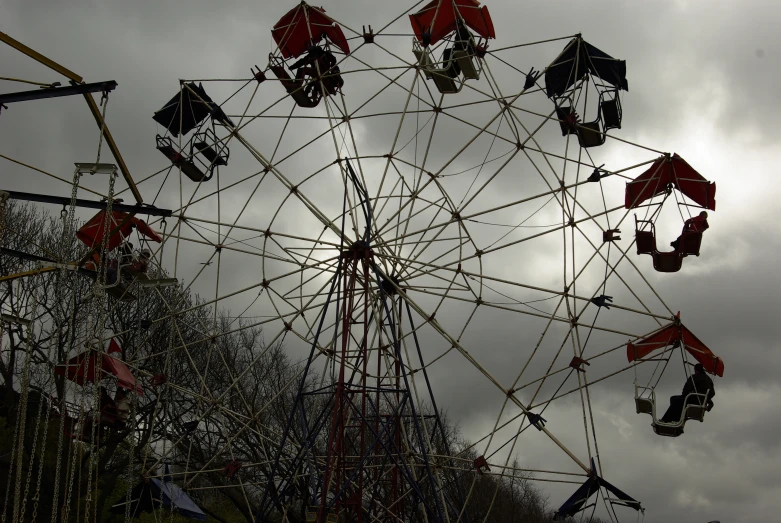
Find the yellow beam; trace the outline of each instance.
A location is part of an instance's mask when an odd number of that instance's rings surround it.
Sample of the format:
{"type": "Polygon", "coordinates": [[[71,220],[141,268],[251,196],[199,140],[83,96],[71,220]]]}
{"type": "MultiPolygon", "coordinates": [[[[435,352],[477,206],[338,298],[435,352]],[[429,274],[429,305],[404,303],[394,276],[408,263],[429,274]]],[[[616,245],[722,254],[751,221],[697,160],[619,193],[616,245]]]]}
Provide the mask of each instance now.
{"type": "Polygon", "coordinates": [[[51,267],[44,267],[37,269],[13,274],[0,277],[0,282],[13,280],[24,277],[31,276],[43,273],[52,271],[57,270],[57,268],[51,267]]]}
{"type": "MultiPolygon", "coordinates": [[[[91,112],[99,128],[102,127],[104,138],[116,161],[125,180],[138,204],[143,203],[143,200],[138,190],[126,164],[109,130],[108,126],[104,124],[103,118],[99,108],[92,95],[87,92],[84,96],[91,112]]],[[[84,83],[82,77],[32,49],[11,37],[5,33],[0,32],[0,40],[15,49],[77,83],[84,83]]]]}

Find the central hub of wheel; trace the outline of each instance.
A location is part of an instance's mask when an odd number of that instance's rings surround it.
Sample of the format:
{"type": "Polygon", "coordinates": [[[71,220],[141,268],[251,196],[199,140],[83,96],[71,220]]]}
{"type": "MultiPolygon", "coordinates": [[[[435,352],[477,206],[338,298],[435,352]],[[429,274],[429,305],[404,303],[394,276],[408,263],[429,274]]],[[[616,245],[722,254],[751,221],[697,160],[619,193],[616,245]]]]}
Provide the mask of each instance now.
{"type": "Polygon", "coordinates": [[[341,259],[370,259],[373,257],[373,253],[367,242],[361,240],[354,243],[348,248],[341,252],[341,259]]]}

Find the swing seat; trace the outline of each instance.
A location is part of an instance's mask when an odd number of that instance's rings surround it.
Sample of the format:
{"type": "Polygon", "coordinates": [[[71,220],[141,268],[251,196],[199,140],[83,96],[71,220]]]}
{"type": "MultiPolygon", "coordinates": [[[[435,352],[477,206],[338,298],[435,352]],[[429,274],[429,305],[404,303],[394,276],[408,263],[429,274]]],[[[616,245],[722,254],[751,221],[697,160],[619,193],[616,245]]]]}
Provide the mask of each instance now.
{"type": "Polygon", "coordinates": [[[696,420],[702,422],[704,421],[704,416],[707,408],[699,404],[690,404],[686,406],[685,413],[685,420],[696,420]]]}
{"type": "Polygon", "coordinates": [[[661,424],[654,422],[652,425],[654,432],[658,435],[668,437],[677,437],[683,434],[684,431],[682,426],[673,426],[665,424],[661,424]]]}
{"type": "Polygon", "coordinates": [[[654,269],[658,272],[669,273],[677,272],[681,269],[683,257],[679,252],[656,252],[652,253],[654,269]]]}
{"type": "Polygon", "coordinates": [[[157,134],[156,138],[157,146],[156,148],[170,160],[174,166],[180,168],[183,173],[194,182],[200,182],[205,178],[205,174],[186,156],[179,151],[174,145],[170,137],[163,137],[157,134]]]}
{"type": "Polygon", "coordinates": [[[225,155],[218,153],[209,143],[202,141],[196,141],[194,144],[194,148],[205,157],[211,166],[227,166],[227,154],[225,155]]]}
{"type": "Polygon", "coordinates": [[[280,82],[285,88],[287,92],[299,106],[309,108],[316,107],[320,101],[319,96],[312,100],[306,94],[303,78],[298,78],[294,79],[290,76],[282,63],[278,62],[274,62],[269,65],[270,70],[273,72],[280,82]]]}
{"type": "Polygon", "coordinates": [[[605,143],[606,135],[602,132],[600,120],[596,120],[594,121],[580,124],[577,128],[577,135],[581,147],[586,148],[601,146],[605,143]]]}
{"type": "Polygon", "coordinates": [[[169,137],[163,137],[157,134],[156,138],[157,142],[157,149],[163,153],[174,165],[179,165],[185,161],[185,156],[175,149],[171,140],[169,137]]]}
{"type": "Polygon", "coordinates": [[[654,402],[649,398],[635,397],[636,409],[637,414],[648,414],[653,416],[654,412],[654,402]]]}
{"type": "Polygon", "coordinates": [[[618,88],[613,91],[613,99],[604,99],[606,93],[600,94],[600,107],[603,119],[605,132],[610,129],[621,129],[622,111],[618,92],[618,88]]]}
{"type": "Polygon", "coordinates": [[[454,94],[459,92],[461,87],[455,79],[458,75],[457,71],[455,77],[451,75],[455,70],[453,66],[458,67],[457,62],[445,61],[450,66],[443,68],[439,68],[435,67],[427,50],[416,46],[413,50],[413,53],[416,57],[417,61],[424,73],[425,77],[429,80],[433,79],[438,91],[443,94],[454,94]]]}
{"type": "Polygon", "coordinates": [[[443,94],[454,94],[460,92],[460,87],[454,79],[444,74],[439,71],[446,71],[438,69],[434,71],[434,82],[439,92],[443,94]]]}
{"type": "Polygon", "coordinates": [[[650,231],[636,231],[636,238],[637,254],[652,254],[656,249],[656,243],[654,233],[650,231]]]}
{"type": "Polygon", "coordinates": [[[635,383],[635,401],[637,413],[644,414],[648,414],[652,416],[652,428],[657,435],[668,437],[677,437],[683,434],[686,421],[691,420],[697,420],[702,422],[706,411],[709,391],[704,394],[695,393],[691,393],[686,396],[680,420],[672,422],[664,422],[657,419],[655,403],[656,403],[655,393],[652,389],[645,387],[639,387],[635,383]],[[640,390],[651,390],[650,397],[640,397],[640,390]]]}
{"type": "Polygon", "coordinates": [[[200,182],[204,180],[206,176],[193,162],[189,161],[180,166],[182,172],[190,179],[194,182],[200,182]]]}
{"type": "Polygon", "coordinates": [[[635,222],[637,254],[652,254],[656,251],[655,228],[653,223],[649,220],[638,220],[636,215],[635,217],[635,222]],[[641,229],[641,223],[648,224],[648,230],[641,229]]]}

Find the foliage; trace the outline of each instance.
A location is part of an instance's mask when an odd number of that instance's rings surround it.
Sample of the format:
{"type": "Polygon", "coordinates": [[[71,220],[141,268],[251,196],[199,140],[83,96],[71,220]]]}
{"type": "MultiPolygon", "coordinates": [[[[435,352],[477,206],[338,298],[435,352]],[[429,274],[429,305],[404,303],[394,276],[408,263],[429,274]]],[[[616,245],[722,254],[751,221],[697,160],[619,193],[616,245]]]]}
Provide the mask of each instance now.
{"type": "MultiPolygon", "coordinates": [[[[174,482],[183,487],[214,522],[254,521],[270,467],[290,412],[301,367],[290,363],[282,344],[266,345],[261,328],[234,320],[229,313],[179,287],[145,290],[129,285],[138,300],[125,303],[96,295],[93,280],[74,271],[56,270],[0,283],[0,305],[4,313],[23,318],[36,317],[31,328],[18,323],[5,323],[0,340],[0,496],[9,488],[9,478],[30,483],[22,489],[27,521],[57,509],[74,521],[95,509],[104,522],[123,518],[110,512],[143,477],[162,475],[163,462],[170,464],[174,482]],[[128,362],[145,393],[135,399],[130,420],[125,426],[93,426],[86,421],[99,410],[99,388],[91,384],[77,385],[52,372],[53,367],[99,342],[105,348],[113,336],[122,348],[121,360],[128,362]],[[25,420],[21,471],[14,464],[14,422],[25,420]],[[244,465],[230,478],[223,468],[233,460],[244,465]]],[[[443,438],[437,439],[436,454],[454,453],[463,466],[442,482],[446,497],[454,499],[468,492],[470,521],[548,522],[551,512],[544,498],[525,475],[477,475],[471,463],[475,456],[456,428],[441,417],[443,438]]],[[[2,247],[62,262],[80,259],[86,250],[72,235],[75,228],[30,206],[8,205],[2,237],[2,247]]],[[[37,263],[5,254],[0,257],[0,276],[36,269],[37,263]]],[[[139,521],[185,521],[162,507],[159,513],[141,515],[139,521]]],[[[288,515],[290,521],[303,521],[303,502],[288,515]]],[[[164,277],[164,270],[152,266],[149,277],[164,277]]],[[[113,395],[117,386],[109,381],[102,384],[113,395]]],[[[315,401],[306,404],[314,411],[325,407],[315,401]]],[[[8,512],[13,505],[13,491],[4,506],[8,512]]]]}

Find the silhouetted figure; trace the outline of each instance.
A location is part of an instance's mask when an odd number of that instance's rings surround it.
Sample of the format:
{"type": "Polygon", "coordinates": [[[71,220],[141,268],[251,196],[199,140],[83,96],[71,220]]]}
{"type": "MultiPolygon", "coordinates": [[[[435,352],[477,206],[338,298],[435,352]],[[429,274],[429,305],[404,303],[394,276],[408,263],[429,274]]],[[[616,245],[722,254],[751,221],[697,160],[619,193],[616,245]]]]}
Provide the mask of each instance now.
{"type": "MultiPolygon", "coordinates": [[[[674,423],[680,421],[687,396],[692,393],[703,394],[708,393],[706,404],[706,410],[710,411],[713,406],[712,398],[715,396],[714,384],[710,377],[705,372],[703,365],[698,363],[694,368],[694,374],[688,378],[680,395],[670,397],[670,406],[660,421],[667,423],[674,423]]],[[[698,403],[699,399],[696,397],[690,397],[687,403],[698,403]]]]}
{"type": "Polygon", "coordinates": [[[680,248],[681,239],[685,233],[693,232],[702,233],[709,228],[707,220],[708,215],[706,211],[702,211],[699,215],[685,221],[681,235],[674,241],[670,244],[677,252],[680,248]]]}
{"type": "Polygon", "coordinates": [[[128,267],[128,271],[133,274],[146,273],[148,269],[149,260],[151,259],[151,252],[147,249],[143,249],[140,253],[138,257],[134,259],[132,264],[128,267]]]}

